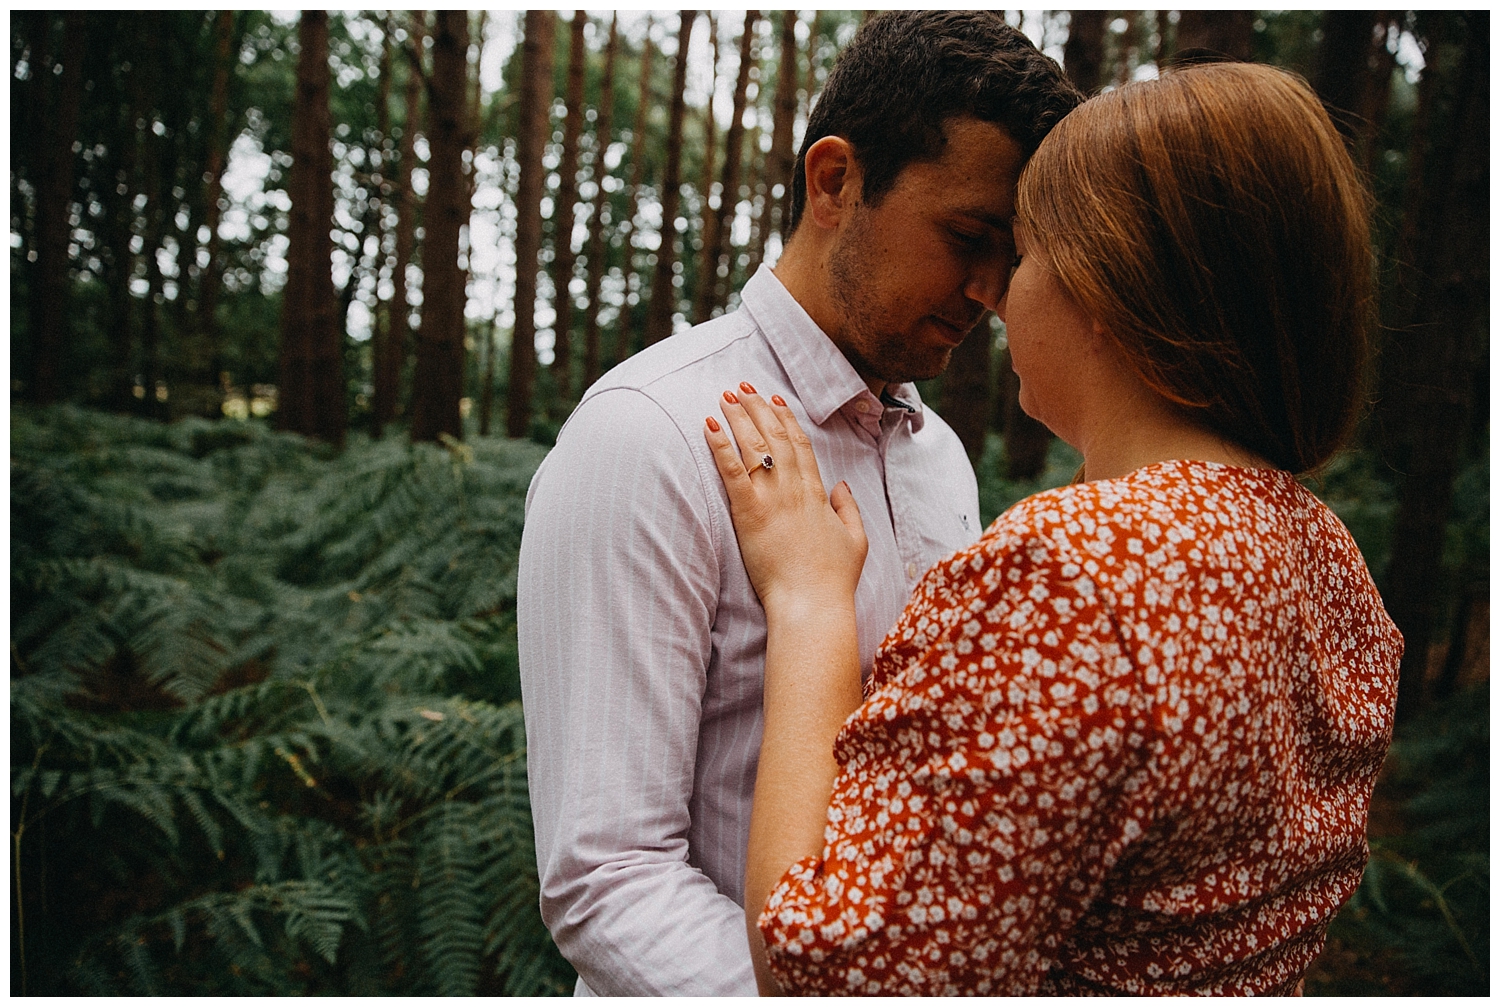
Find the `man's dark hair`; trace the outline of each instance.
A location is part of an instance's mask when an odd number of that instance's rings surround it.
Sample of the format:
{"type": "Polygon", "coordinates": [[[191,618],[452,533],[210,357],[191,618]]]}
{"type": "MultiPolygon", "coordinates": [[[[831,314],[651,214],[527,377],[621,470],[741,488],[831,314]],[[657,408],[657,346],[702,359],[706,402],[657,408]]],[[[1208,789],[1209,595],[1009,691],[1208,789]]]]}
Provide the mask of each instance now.
{"type": "Polygon", "coordinates": [[[1001,127],[1030,157],[1050,129],[1084,98],[1055,61],[1041,53],[1022,33],[992,11],[891,11],[870,18],[840,55],[812,112],[793,173],[787,236],[796,231],[806,202],[805,155],[811,145],[825,136],[837,135],[851,142],[863,171],[863,200],[877,205],[909,163],[941,157],[945,122],[957,116],[971,116],[1001,127]]]}

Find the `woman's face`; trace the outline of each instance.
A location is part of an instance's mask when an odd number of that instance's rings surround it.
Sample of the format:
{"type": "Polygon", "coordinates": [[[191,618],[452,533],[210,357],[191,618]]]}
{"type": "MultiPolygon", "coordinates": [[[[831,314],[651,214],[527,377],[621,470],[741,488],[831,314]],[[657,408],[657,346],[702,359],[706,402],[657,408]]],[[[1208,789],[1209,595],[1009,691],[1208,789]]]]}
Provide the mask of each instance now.
{"type": "Polygon", "coordinates": [[[1023,410],[1070,444],[1078,446],[1077,425],[1100,386],[1102,368],[1114,368],[1113,356],[1099,326],[1065,291],[1023,223],[1017,222],[1014,229],[1018,258],[1007,291],[997,312],[1006,326],[1012,366],[1020,381],[1019,403],[1023,410]]]}

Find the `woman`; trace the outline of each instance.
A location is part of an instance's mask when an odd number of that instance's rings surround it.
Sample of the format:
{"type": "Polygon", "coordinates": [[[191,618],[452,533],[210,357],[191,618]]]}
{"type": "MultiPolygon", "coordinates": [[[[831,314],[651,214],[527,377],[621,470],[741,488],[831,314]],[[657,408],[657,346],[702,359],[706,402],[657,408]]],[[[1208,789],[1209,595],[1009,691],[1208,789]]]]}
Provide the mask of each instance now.
{"type": "Polygon", "coordinates": [[[745,896],[763,992],[900,993],[1292,993],[1322,948],[1327,923],[1357,886],[1368,851],[1364,834],[1372,784],[1390,739],[1401,641],[1345,528],[1294,476],[1324,464],[1348,435],[1359,409],[1371,281],[1366,200],[1355,169],[1315,95],[1296,77],[1261,65],[1219,64],[1186,69],[1094,98],[1069,115],[1042,144],[1019,182],[1016,266],[1002,307],[1023,408],[1084,454],[1083,482],[1030,497],[999,517],[978,543],[930,570],[879,653],[861,705],[852,598],[865,551],[858,509],[844,484],[825,492],[799,421],[777,398],[725,394],[724,412],[738,447],[712,418],[705,432],[728,491],[743,554],[768,616],[764,731],[745,896]]]}

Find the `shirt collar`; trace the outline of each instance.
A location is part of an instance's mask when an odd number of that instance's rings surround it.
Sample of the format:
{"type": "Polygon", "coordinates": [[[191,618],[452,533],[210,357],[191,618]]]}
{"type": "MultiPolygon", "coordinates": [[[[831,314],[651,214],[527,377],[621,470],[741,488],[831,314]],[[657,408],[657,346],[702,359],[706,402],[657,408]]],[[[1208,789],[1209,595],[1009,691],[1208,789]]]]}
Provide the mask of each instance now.
{"type": "MultiPolygon", "coordinates": [[[[876,402],[869,388],[844,355],[787,290],[769,266],[763,264],[741,290],[741,303],[751,314],[789,377],[793,392],[813,422],[821,426],[842,407],[863,395],[876,402]]],[[[920,430],[924,421],[921,397],[911,383],[888,385],[882,406],[907,411],[913,432],[920,430]]]]}

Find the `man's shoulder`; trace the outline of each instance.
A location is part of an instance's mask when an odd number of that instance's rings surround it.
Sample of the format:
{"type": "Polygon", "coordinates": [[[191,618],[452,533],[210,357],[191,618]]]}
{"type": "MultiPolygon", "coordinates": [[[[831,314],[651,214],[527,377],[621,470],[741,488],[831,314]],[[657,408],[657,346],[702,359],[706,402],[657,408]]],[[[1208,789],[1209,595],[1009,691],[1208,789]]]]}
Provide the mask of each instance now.
{"type": "Polygon", "coordinates": [[[637,391],[665,406],[675,401],[683,390],[695,387],[706,373],[714,373],[769,354],[769,347],[749,311],[740,310],[725,314],[670,337],[630,357],[609,371],[584,393],[580,407],[605,393],[618,390],[637,391]]]}

